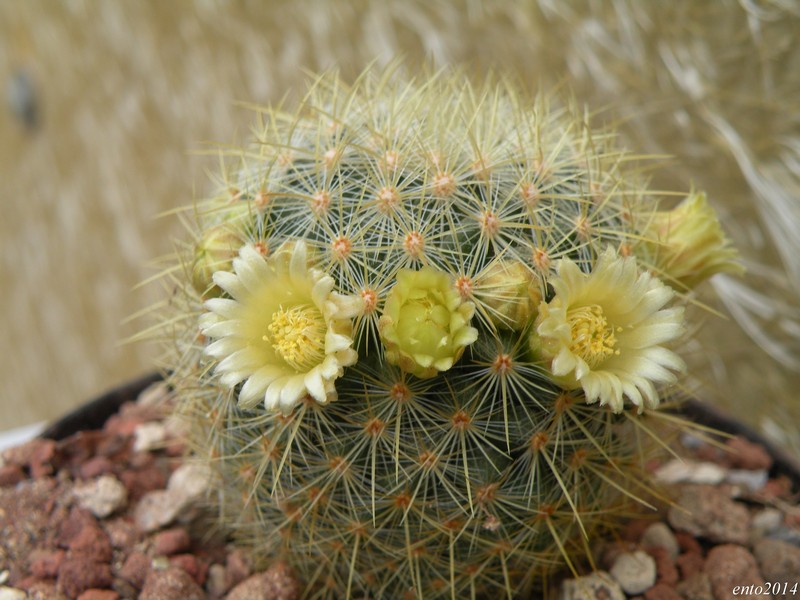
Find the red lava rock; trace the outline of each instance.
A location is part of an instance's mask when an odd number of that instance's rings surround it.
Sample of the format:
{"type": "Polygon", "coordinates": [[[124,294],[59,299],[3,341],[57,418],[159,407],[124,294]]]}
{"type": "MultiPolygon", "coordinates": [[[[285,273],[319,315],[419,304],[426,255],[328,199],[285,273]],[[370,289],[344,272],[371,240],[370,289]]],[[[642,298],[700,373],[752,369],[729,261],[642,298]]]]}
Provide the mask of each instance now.
{"type": "Polygon", "coordinates": [[[679,574],[674,561],[670,556],[666,549],[658,547],[649,547],[645,550],[655,560],[657,572],[657,583],[662,583],[673,587],[679,580],[679,574]]]}
{"type": "Polygon", "coordinates": [[[119,600],[119,594],[115,591],[111,590],[89,589],[80,595],[77,600],[119,600]]]}
{"type": "Polygon", "coordinates": [[[155,458],[154,454],[148,451],[141,451],[139,452],[135,452],[131,457],[129,463],[131,467],[138,470],[150,466],[155,463],[155,458]]]}
{"type": "Polygon", "coordinates": [[[35,438],[20,445],[4,450],[2,454],[4,464],[14,464],[18,466],[25,467],[29,466],[35,459],[40,461],[48,456],[52,457],[55,451],[55,441],[39,438],[35,438]]]}
{"type": "Polygon", "coordinates": [[[145,583],[139,596],[139,600],[205,600],[204,592],[186,571],[177,567],[171,567],[164,570],[151,570],[147,576],[145,583]]]}
{"type": "Polygon", "coordinates": [[[113,556],[113,552],[109,537],[102,528],[93,524],[84,526],[81,530],[69,543],[69,554],[73,557],[84,557],[96,562],[110,562],[113,556]]]}
{"type": "Polygon", "coordinates": [[[680,571],[682,580],[686,580],[697,574],[702,572],[705,564],[705,560],[699,552],[687,552],[678,556],[676,560],[676,565],[680,571]]]}
{"type": "Polygon", "coordinates": [[[676,585],[676,591],[686,600],[714,600],[710,581],[706,573],[698,573],[676,585]]]}
{"type": "Polygon", "coordinates": [[[745,547],[732,544],[727,544],[713,547],[706,558],[705,571],[710,581],[715,600],[735,600],[741,595],[734,592],[736,586],[763,585],[764,581],[759,571],[755,558],[745,547]]]}
{"type": "Polygon", "coordinates": [[[185,571],[200,585],[204,585],[206,580],[209,566],[207,562],[202,560],[192,554],[180,554],[170,557],[169,561],[171,565],[181,568],[185,571]]]}
{"type": "Polygon", "coordinates": [[[626,525],[621,534],[622,539],[632,542],[638,542],[647,528],[653,524],[653,520],[637,519],[626,524],[626,525]]]}
{"type": "Polygon", "coordinates": [[[187,531],[182,528],[175,528],[158,533],[153,540],[153,550],[156,555],[170,555],[179,553],[188,550],[191,544],[191,540],[187,531]]]}
{"type": "Polygon", "coordinates": [[[78,472],[79,478],[86,480],[94,478],[104,474],[111,473],[113,466],[112,462],[105,456],[97,456],[88,460],[79,466],[78,472]]]}
{"type": "Polygon", "coordinates": [[[129,470],[122,472],[119,478],[128,490],[130,498],[137,500],[141,498],[149,492],[165,488],[167,482],[167,478],[163,471],[154,465],[139,470],[129,470]]]}
{"type": "Polygon", "coordinates": [[[657,584],[645,592],[644,596],[645,600],[684,600],[682,596],[678,593],[675,590],[672,586],[664,583],[657,583],[657,584]]]}
{"type": "Polygon", "coordinates": [[[784,499],[789,498],[792,494],[792,481],[783,475],[778,477],[769,479],[765,485],[759,491],[761,496],[768,500],[777,498],[784,499]]]}
{"type": "Polygon", "coordinates": [[[107,588],[111,586],[113,581],[110,565],[103,563],[98,563],[86,557],[67,557],[60,566],[57,582],[60,589],[69,597],[76,597],[86,590],[93,588],[107,588]]]}
{"type": "Polygon", "coordinates": [[[726,447],[733,452],[727,453],[724,458],[726,463],[733,468],[751,470],[769,470],[773,464],[773,460],[765,449],[760,445],[749,441],[741,437],[737,436],[726,441],[726,447]]]}
{"type": "Polygon", "coordinates": [[[151,567],[151,559],[141,552],[133,551],[127,558],[120,569],[118,573],[121,578],[129,582],[138,589],[142,588],[144,584],[151,567]]]}
{"type": "Polygon", "coordinates": [[[677,540],[680,547],[684,552],[693,553],[700,555],[702,555],[703,551],[701,546],[694,536],[686,532],[680,531],[675,531],[676,540],[677,540]]]}
{"type": "Polygon", "coordinates": [[[55,578],[66,554],[63,550],[40,550],[33,551],[29,557],[30,563],[29,569],[32,576],[44,579],[49,578],[55,578]]]}
{"type": "Polygon", "coordinates": [[[97,526],[97,521],[90,511],[76,506],[74,506],[70,511],[67,517],[60,521],[56,541],[59,546],[68,547],[74,537],[78,535],[85,526],[97,526]]]}
{"type": "Polygon", "coordinates": [[[227,556],[226,563],[227,586],[229,590],[248,577],[252,571],[252,562],[241,549],[235,549],[227,556]]]}
{"type": "MultiPolygon", "coordinates": [[[[762,539],[755,545],[754,552],[762,574],[766,580],[777,583],[785,582],[797,583],[792,579],[800,575],[800,548],[780,540],[762,539]]],[[[780,596],[774,592],[776,598],[780,596]]],[[[791,588],[791,584],[787,587],[791,588]]]]}
{"type": "Polygon", "coordinates": [[[142,418],[133,416],[129,417],[124,417],[120,414],[114,414],[106,422],[103,428],[104,432],[110,436],[115,437],[121,437],[125,438],[133,436],[135,429],[145,421],[142,418]]]}
{"type": "Polygon", "coordinates": [[[0,467],[0,487],[13,486],[26,478],[25,472],[23,470],[19,465],[13,464],[8,464],[0,467]]]}

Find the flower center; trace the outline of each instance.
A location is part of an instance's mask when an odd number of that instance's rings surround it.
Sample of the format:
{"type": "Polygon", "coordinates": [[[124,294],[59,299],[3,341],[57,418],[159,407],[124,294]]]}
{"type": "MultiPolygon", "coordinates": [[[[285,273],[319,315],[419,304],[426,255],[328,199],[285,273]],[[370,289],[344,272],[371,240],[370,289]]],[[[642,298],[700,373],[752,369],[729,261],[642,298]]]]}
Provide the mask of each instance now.
{"type": "Polygon", "coordinates": [[[575,308],[567,312],[567,319],[570,325],[572,341],[570,351],[584,360],[593,369],[611,354],[619,354],[619,350],[615,350],[616,340],[613,327],[607,321],[602,309],[599,305],[592,305],[575,308]]]}
{"type": "Polygon", "coordinates": [[[315,308],[305,305],[298,305],[287,310],[282,307],[272,314],[270,326],[268,326],[269,336],[265,335],[263,340],[272,342],[272,347],[285,362],[298,371],[306,371],[321,363],[324,357],[324,342],[326,330],[326,325],[322,316],[315,308]]]}

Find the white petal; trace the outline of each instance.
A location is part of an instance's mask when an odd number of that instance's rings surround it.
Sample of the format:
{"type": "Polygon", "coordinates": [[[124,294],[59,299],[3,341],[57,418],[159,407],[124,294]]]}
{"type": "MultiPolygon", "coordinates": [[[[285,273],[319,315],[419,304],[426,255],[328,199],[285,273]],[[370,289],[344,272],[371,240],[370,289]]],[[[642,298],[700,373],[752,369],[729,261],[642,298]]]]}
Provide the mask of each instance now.
{"type": "Polygon", "coordinates": [[[243,386],[239,394],[238,405],[243,408],[251,408],[257,404],[259,400],[263,399],[269,384],[279,377],[284,374],[283,370],[277,367],[271,366],[267,366],[260,369],[255,373],[249,377],[243,386]]]}
{"type": "Polygon", "coordinates": [[[290,259],[289,270],[290,276],[293,280],[298,281],[308,278],[307,254],[307,248],[305,242],[300,240],[295,242],[290,259]]]}
{"type": "Polygon", "coordinates": [[[327,355],[347,348],[351,346],[353,342],[352,338],[341,334],[338,334],[330,330],[327,330],[325,338],[325,351],[327,355]]]}
{"type": "Polygon", "coordinates": [[[280,392],[280,409],[284,414],[288,414],[291,410],[307,392],[304,382],[304,377],[300,375],[289,377],[280,392]]]}
{"type": "Polygon", "coordinates": [[[325,387],[325,383],[318,369],[314,369],[306,375],[304,379],[304,384],[309,394],[319,403],[325,403],[327,397],[327,393],[325,387]]]}
{"type": "Polygon", "coordinates": [[[232,296],[236,300],[243,300],[247,295],[247,290],[243,284],[240,281],[236,274],[226,271],[216,271],[212,276],[214,283],[232,296]]]}
{"type": "MultiPolygon", "coordinates": [[[[240,304],[235,300],[223,298],[213,298],[208,300],[204,304],[205,308],[212,313],[215,313],[221,317],[227,319],[234,319],[239,317],[241,311],[240,304]]],[[[201,319],[211,315],[205,314],[201,319]]]]}

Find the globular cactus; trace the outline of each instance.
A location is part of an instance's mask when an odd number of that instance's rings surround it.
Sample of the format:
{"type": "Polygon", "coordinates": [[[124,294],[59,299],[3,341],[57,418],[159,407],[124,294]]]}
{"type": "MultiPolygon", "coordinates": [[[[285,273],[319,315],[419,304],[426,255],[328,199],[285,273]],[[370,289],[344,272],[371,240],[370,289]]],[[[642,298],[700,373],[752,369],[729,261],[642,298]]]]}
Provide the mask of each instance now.
{"type": "MultiPolygon", "coordinates": [[[[587,556],[589,535],[611,524],[649,490],[643,472],[655,410],[685,369],[673,346],[684,335],[683,284],[676,293],[668,284],[674,234],[640,176],[643,161],[616,147],[613,132],[590,129],[586,114],[572,106],[554,107],[544,95],[532,99],[504,80],[475,86],[459,75],[441,74],[415,83],[395,74],[368,73],[350,87],[333,75],[318,78],[296,111],[263,110],[251,146],[233,152],[217,196],[195,208],[201,219],[196,241],[171,272],[178,291],[170,302],[176,313],[165,320],[170,352],[165,365],[190,423],[195,457],[209,462],[220,481],[214,499],[223,526],[259,560],[281,555],[296,569],[310,597],[459,598],[489,594],[510,597],[541,584],[548,572],[587,556]]],[[[693,255],[693,276],[674,278],[686,284],[730,268],[732,256],[713,214],[704,214],[706,235],[680,250],[693,255]]]]}

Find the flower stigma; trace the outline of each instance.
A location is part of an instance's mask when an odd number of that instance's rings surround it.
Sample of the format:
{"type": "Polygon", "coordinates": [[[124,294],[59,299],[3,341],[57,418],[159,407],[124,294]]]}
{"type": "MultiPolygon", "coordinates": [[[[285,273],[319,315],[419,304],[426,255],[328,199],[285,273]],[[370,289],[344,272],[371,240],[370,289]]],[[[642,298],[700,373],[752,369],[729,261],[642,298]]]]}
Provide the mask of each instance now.
{"type": "Polygon", "coordinates": [[[263,337],[264,341],[272,341],[272,347],[283,360],[297,371],[308,370],[324,358],[324,341],[326,330],[326,325],[319,311],[307,305],[299,305],[287,310],[282,307],[272,314],[271,322],[268,328],[269,334],[263,337]]]}

